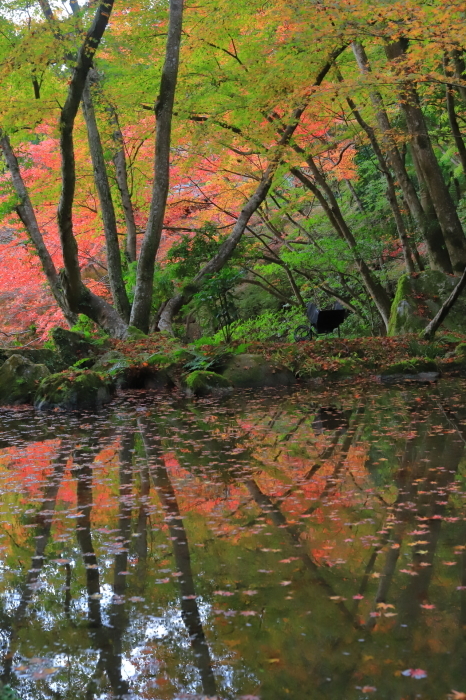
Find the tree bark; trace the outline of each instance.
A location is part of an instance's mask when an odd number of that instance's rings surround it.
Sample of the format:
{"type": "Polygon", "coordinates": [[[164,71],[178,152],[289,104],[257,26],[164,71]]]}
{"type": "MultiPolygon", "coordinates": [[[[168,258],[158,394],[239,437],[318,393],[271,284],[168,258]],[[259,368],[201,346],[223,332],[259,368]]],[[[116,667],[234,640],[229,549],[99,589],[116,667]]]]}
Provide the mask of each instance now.
{"type": "MultiPolygon", "coordinates": [[[[455,76],[456,82],[461,83],[465,83],[466,79],[466,67],[464,57],[464,51],[456,49],[452,52],[455,70],[455,76]]],[[[462,101],[466,103],[466,85],[462,84],[457,88],[458,92],[461,97],[462,101]]]]}
{"type": "MultiPolygon", "coordinates": [[[[466,264],[466,239],[452,198],[446,185],[438,162],[434,152],[417,92],[414,87],[405,83],[400,102],[400,108],[405,117],[411,140],[412,147],[415,152],[437,215],[441,227],[454,272],[462,272],[466,264]]],[[[405,55],[407,43],[404,39],[386,45],[386,55],[398,71],[404,72],[402,60],[405,55]]]]}
{"type": "MultiPolygon", "coordinates": [[[[426,242],[432,269],[437,269],[448,273],[452,271],[451,263],[441,227],[437,228],[429,224],[429,215],[424,211],[413,183],[409,176],[393,135],[392,127],[385,109],[383,99],[377,90],[371,88],[369,96],[376,113],[376,118],[382,137],[387,159],[394,173],[403,194],[404,199],[415,222],[426,242]]],[[[355,58],[361,74],[366,75],[372,72],[363,46],[358,42],[353,42],[352,47],[355,58]]]]}
{"type": "MultiPolygon", "coordinates": [[[[446,106],[451,130],[462,166],[464,175],[466,175],[466,147],[462,137],[456,114],[455,107],[454,90],[452,85],[448,84],[446,86],[446,106]]],[[[447,54],[444,54],[444,71],[447,78],[451,75],[451,70],[449,66],[449,59],[447,54]]]]}
{"type": "Polygon", "coordinates": [[[74,325],[77,320],[77,316],[70,308],[58,273],[43,239],[28,192],[22,177],[17,159],[12,149],[8,136],[0,130],[0,146],[3,152],[11,177],[16,194],[20,202],[16,208],[18,215],[26,229],[38,255],[52,293],[70,326],[74,325]]]}
{"type": "Polygon", "coordinates": [[[466,266],[456,286],[448,298],[444,303],[436,315],[423,331],[422,336],[423,340],[431,340],[434,336],[438,328],[444,320],[460,295],[463,290],[466,286],[466,266]]]}
{"type": "MultiPolygon", "coordinates": [[[[359,254],[356,241],[342,214],[337,201],[331,189],[323,176],[312,159],[309,155],[306,160],[314,178],[314,182],[297,168],[292,168],[290,172],[316,196],[338,236],[345,241],[353,254],[356,265],[361,275],[363,283],[374,302],[387,330],[388,328],[391,305],[391,301],[387,293],[380,283],[375,279],[371,271],[359,254]]],[[[302,149],[295,146],[299,153],[302,149]]]]}
{"type": "Polygon", "coordinates": [[[127,165],[123,135],[121,130],[116,112],[111,105],[109,109],[114,128],[112,137],[117,149],[113,157],[116,179],[120,195],[125,217],[126,231],[125,252],[129,262],[135,262],[137,258],[137,254],[136,237],[137,233],[134,213],[128,181],[127,165]]]}
{"type": "Polygon", "coordinates": [[[347,96],[347,102],[355,117],[358,123],[368,136],[371,145],[387,184],[387,191],[389,203],[394,217],[403,253],[407,274],[415,272],[414,264],[412,259],[411,248],[403,218],[398,203],[394,181],[377,140],[374,129],[365,121],[351,98],[347,96]]]}
{"type": "Polygon", "coordinates": [[[82,290],[82,284],[79,265],[77,244],[73,232],[72,209],[74,200],[76,177],[73,137],[74,123],[84,88],[88,73],[91,67],[94,54],[107,25],[114,0],[99,5],[92,25],[86,36],[78,54],[77,60],[69,86],[67,97],[60,115],[60,142],[62,190],[57,214],[57,218],[63,257],[65,266],[65,278],[69,303],[77,309],[82,290]]]}
{"type": "Polygon", "coordinates": [[[123,279],[122,268],[115,213],[100,136],[96,119],[91,92],[91,85],[94,79],[95,70],[90,70],[83,92],[82,99],[83,111],[87,129],[90,152],[93,166],[95,183],[99,198],[104,229],[106,245],[107,266],[111,291],[115,308],[124,321],[128,322],[130,315],[130,306],[123,279]]]}
{"type": "Polygon", "coordinates": [[[138,264],[135,292],[130,323],[144,332],[148,332],[152,300],[155,259],[160,242],[169,187],[171,130],[174,100],[177,80],[182,26],[183,0],[170,0],[170,15],[165,57],[160,86],[160,92],[154,107],[156,119],[156,139],[155,148],[154,179],[149,217],[141,248],[138,264]]]}
{"type": "MultiPolygon", "coordinates": [[[[230,258],[245,231],[251,217],[266,198],[271,187],[275,173],[280,163],[283,149],[291,140],[307,105],[307,101],[301,106],[293,110],[292,116],[288,125],[280,130],[281,136],[275,148],[275,152],[258,186],[242,209],[230,235],[223,243],[217,253],[200,271],[195,277],[189,288],[169,299],[161,313],[158,327],[160,331],[165,331],[172,334],[172,324],[174,316],[192,297],[195,289],[200,285],[206,276],[218,272],[230,258]]],[[[343,45],[333,50],[318,73],[312,87],[320,86],[336,60],[347,46],[343,45]]]]}
{"type": "MultiPolygon", "coordinates": [[[[95,53],[108,23],[115,0],[108,0],[100,3],[91,26],[86,35],[77,56],[64,106],[61,111],[59,124],[60,130],[61,179],[62,185],[57,217],[61,246],[65,269],[60,274],[60,280],[68,306],[73,314],[81,313],[88,316],[115,337],[124,337],[128,325],[112,306],[86,288],[82,281],[78,257],[78,248],[73,231],[72,210],[74,199],[76,179],[73,133],[75,119],[95,53]]],[[[42,8],[47,19],[53,19],[48,3],[43,0],[42,8]]]]}

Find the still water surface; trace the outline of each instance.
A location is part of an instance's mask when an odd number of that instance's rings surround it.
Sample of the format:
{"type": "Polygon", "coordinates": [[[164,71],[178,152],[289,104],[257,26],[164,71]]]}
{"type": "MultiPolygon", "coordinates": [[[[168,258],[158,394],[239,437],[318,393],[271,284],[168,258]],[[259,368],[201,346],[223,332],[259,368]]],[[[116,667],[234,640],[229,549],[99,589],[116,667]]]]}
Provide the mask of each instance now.
{"type": "Polygon", "coordinates": [[[466,698],[466,490],[466,383],[456,379],[429,386],[386,389],[374,385],[283,393],[241,393],[222,400],[186,401],[175,395],[162,397],[146,392],[129,393],[98,415],[35,414],[31,411],[2,411],[0,418],[0,676],[20,700],[188,699],[207,697],[236,700],[352,700],[368,698],[392,700],[466,698]]]}

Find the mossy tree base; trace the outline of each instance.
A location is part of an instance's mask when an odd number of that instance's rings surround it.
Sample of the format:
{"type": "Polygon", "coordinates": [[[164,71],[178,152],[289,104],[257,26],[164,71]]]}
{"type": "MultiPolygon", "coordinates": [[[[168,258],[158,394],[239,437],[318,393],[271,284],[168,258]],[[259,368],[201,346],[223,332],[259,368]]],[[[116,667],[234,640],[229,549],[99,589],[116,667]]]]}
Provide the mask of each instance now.
{"type": "MultiPolygon", "coordinates": [[[[392,304],[388,332],[388,336],[404,335],[421,332],[435,316],[444,302],[450,295],[459,281],[456,277],[437,271],[430,270],[409,275],[404,275],[399,279],[396,294],[392,304]]],[[[443,323],[443,327],[451,331],[462,333],[466,332],[466,295],[462,294],[458,299],[443,323]]]]}

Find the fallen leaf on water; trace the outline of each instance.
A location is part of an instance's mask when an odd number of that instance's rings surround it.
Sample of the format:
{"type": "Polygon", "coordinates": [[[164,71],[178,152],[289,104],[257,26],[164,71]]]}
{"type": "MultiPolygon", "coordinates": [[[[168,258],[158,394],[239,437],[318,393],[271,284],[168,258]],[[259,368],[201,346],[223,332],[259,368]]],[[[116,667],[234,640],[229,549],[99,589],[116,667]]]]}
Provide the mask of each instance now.
{"type": "Polygon", "coordinates": [[[401,672],[401,675],[414,678],[417,679],[422,679],[427,677],[427,672],[421,669],[405,669],[407,670],[401,672]]]}
{"type": "Polygon", "coordinates": [[[44,678],[57,672],[60,669],[53,667],[49,667],[51,668],[40,669],[42,670],[37,671],[32,674],[32,678],[35,680],[39,680],[44,678]]]}
{"type": "Polygon", "coordinates": [[[370,686],[365,686],[361,688],[361,692],[366,693],[374,692],[378,689],[376,687],[370,686]]]}

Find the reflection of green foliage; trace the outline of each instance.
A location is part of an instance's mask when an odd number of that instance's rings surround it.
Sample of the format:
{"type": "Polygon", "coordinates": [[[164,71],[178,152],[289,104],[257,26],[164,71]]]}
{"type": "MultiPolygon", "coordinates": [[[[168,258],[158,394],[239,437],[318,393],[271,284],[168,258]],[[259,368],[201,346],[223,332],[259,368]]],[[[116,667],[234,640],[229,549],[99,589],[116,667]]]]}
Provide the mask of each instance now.
{"type": "Polygon", "coordinates": [[[0,687],[0,700],[20,700],[20,697],[16,691],[8,685],[2,685],[2,687],[0,687]]]}

